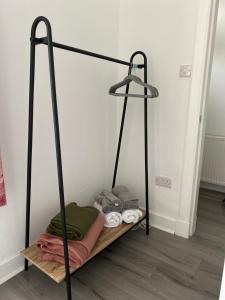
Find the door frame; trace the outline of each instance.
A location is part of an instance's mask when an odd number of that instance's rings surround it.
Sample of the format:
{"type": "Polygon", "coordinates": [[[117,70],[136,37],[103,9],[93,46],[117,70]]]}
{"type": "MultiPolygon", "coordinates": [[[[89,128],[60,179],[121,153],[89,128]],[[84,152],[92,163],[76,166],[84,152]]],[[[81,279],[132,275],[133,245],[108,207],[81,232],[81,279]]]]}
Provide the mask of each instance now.
{"type": "Polygon", "coordinates": [[[209,88],[211,73],[217,18],[218,12],[219,0],[200,0],[198,20],[196,36],[196,41],[194,53],[193,72],[190,93],[189,108],[185,143],[184,162],[183,173],[180,197],[180,202],[178,214],[175,231],[176,235],[182,236],[187,238],[195,233],[197,214],[198,194],[199,190],[204,143],[206,117],[207,97],[209,88]]]}

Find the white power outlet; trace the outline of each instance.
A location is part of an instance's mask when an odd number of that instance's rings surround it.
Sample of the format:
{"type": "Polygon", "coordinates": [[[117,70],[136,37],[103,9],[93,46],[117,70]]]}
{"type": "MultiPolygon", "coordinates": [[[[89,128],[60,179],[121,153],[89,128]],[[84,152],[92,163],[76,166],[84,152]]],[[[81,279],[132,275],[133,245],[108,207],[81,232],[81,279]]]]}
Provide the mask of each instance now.
{"type": "Polygon", "coordinates": [[[192,76],[192,65],[181,65],[180,68],[179,76],[182,78],[187,78],[192,76]]]}
{"type": "Polygon", "coordinates": [[[158,186],[164,187],[167,188],[172,188],[172,180],[170,178],[162,176],[157,176],[155,180],[155,184],[158,186]]]}

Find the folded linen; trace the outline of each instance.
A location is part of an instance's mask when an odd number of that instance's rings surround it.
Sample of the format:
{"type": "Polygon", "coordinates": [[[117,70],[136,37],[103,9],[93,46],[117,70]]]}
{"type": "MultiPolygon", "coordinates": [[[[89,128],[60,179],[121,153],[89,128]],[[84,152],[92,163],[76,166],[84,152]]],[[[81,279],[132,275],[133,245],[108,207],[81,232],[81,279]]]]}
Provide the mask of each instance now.
{"type": "Polygon", "coordinates": [[[138,209],[133,209],[129,210],[126,210],[122,212],[122,218],[125,223],[137,223],[140,218],[142,215],[142,211],[138,209]]]}
{"type": "MultiPolygon", "coordinates": [[[[82,240],[89,230],[91,226],[96,219],[99,213],[99,212],[96,208],[92,207],[82,207],[78,206],[75,202],[69,204],[65,207],[66,217],[67,238],[70,240],[82,240]]],[[[63,233],[62,231],[61,214],[59,213],[51,220],[50,224],[47,229],[47,233],[58,236],[62,237],[63,233]]]]}
{"type": "MultiPolygon", "coordinates": [[[[104,216],[99,213],[96,219],[86,235],[83,240],[79,241],[68,241],[69,261],[71,267],[79,267],[83,265],[83,264],[90,254],[103,228],[104,224],[104,216]]],[[[64,265],[64,255],[63,240],[61,237],[57,237],[46,233],[40,235],[37,244],[41,251],[39,258],[44,261],[54,261],[64,265]]]]}
{"type": "Polygon", "coordinates": [[[95,201],[99,203],[101,205],[103,213],[117,212],[121,213],[123,211],[124,207],[124,201],[120,199],[113,194],[105,190],[99,194],[95,199],[95,201]]]}
{"type": "Polygon", "coordinates": [[[122,186],[116,186],[116,187],[112,189],[112,193],[117,197],[124,202],[124,205],[123,210],[133,209],[137,209],[139,208],[138,199],[135,198],[126,187],[121,185],[122,186]]]}
{"type": "Polygon", "coordinates": [[[115,212],[111,212],[106,214],[105,215],[105,222],[104,226],[106,227],[113,228],[118,226],[122,224],[122,217],[121,213],[115,212]]]}

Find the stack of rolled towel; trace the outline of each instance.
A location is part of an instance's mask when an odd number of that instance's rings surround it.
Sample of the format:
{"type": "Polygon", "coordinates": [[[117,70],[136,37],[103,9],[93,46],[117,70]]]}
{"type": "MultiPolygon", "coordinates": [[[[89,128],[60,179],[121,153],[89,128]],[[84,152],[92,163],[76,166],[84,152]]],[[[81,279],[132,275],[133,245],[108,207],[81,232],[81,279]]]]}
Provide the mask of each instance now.
{"type": "Polygon", "coordinates": [[[94,207],[104,214],[105,218],[105,227],[116,227],[122,224],[122,222],[129,223],[137,223],[141,216],[142,216],[142,212],[139,208],[138,200],[133,196],[125,186],[118,186],[113,188],[111,192],[105,190],[102,192],[95,198],[94,207]]]}
{"type": "MultiPolygon", "coordinates": [[[[93,207],[80,207],[75,203],[71,203],[65,207],[66,217],[66,223],[68,243],[69,259],[70,266],[78,268],[78,267],[82,266],[90,254],[104,226],[105,220],[103,214],[93,207]]],[[[60,213],[58,213],[51,221],[47,228],[47,232],[40,235],[37,241],[37,244],[40,249],[40,259],[44,261],[53,261],[64,264],[63,232],[60,213]]]]}

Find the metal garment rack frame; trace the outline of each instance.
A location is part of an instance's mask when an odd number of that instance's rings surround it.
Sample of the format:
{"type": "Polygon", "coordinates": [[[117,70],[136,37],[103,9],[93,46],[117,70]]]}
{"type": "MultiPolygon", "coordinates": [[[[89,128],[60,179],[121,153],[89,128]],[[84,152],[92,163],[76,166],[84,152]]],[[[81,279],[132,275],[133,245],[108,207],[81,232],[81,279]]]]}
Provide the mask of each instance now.
{"type": "MultiPolygon", "coordinates": [[[[25,244],[25,248],[29,248],[30,238],[30,218],[31,196],[31,185],[32,163],[33,128],[33,115],[34,93],[35,69],[35,50],[37,45],[42,44],[47,45],[48,49],[48,54],[51,92],[53,116],[56,154],[58,178],[59,195],[64,247],[65,269],[65,276],[67,291],[67,299],[72,300],[71,283],[71,277],[69,263],[68,244],[67,237],[64,192],[62,164],[59,125],[56,90],[55,73],[53,47],[58,48],[89,56],[127,66],[129,67],[128,74],[131,74],[132,67],[134,66],[133,61],[136,56],[141,55],[145,63],[136,65],[135,66],[144,70],[144,82],[147,83],[147,56],[141,51],[134,52],[131,57],[129,62],[102,55],[88,51],[76,48],[53,42],[50,21],[41,15],[34,20],[31,31],[30,62],[30,75],[29,98],[28,142],[27,165],[27,184],[26,207],[26,223],[25,244]],[[36,38],[36,30],[40,22],[44,22],[47,30],[47,36],[42,38],[36,38]]],[[[148,124],[148,105],[147,98],[144,98],[144,145],[145,167],[145,191],[146,213],[145,217],[146,221],[146,235],[149,235],[149,204],[148,181],[148,124]]],[[[127,106],[128,97],[125,97],[123,107],[121,123],[118,144],[114,171],[112,187],[115,187],[122,139],[127,106]]],[[[28,271],[28,260],[25,258],[24,270],[28,271]]],[[[126,87],[126,95],[129,91],[129,84],[126,87]]],[[[147,88],[144,88],[144,95],[147,95],[147,88]]]]}

